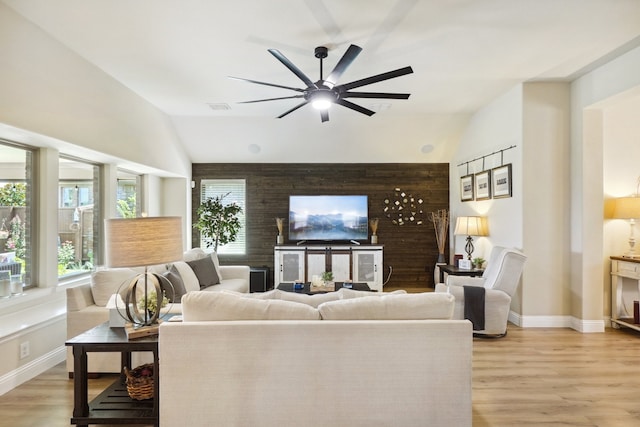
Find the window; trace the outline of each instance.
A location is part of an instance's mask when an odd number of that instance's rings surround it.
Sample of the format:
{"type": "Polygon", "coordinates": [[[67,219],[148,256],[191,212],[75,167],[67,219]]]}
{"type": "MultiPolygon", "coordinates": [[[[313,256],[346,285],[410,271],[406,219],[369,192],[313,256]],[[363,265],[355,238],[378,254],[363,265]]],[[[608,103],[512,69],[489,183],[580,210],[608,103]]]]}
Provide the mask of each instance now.
{"type": "Polygon", "coordinates": [[[97,165],[77,159],[61,156],[59,170],[58,245],[58,275],[59,279],[91,271],[96,263],[96,257],[99,251],[100,219],[99,198],[101,168],[97,165]]]}
{"type": "MultiPolygon", "coordinates": [[[[242,210],[239,216],[241,227],[237,237],[236,241],[218,247],[218,253],[223,254],[246,254],[246,222],[245,218],[246,212],[246,183],[244,179],[211,179],[211,180],[201,180],[201,202],[210,198],[218,196],[225,196],[222,203],[230,203],[234,202],[240,206],[242,210]]],[[[211,239],[201,239],[201,246],[208,247],[211,245],[211,239]]],[[[198,220],[194,217],[194,223],[198,220]]]]}
{"type": "Polygon", "coordinates": [[[35,209],[33,198],[33,186],[34,178],[33,173],[34,151],[26,147],[17,145],[0,139],[0,271],[10,271],[11,276],[18,276],[26,288],[32,286],[32,280],[34,276],[33,253],[34,230],[33,213],[35,209]]]}
{"type": "Polygon", "coordinates": [[[138,197],[140,176],[122,170],[118,170],[117,177],[117,193],[116,197],[117,203],[116,209],[118,218],[133,218],[141,216],[141,208],[138,202],[142,198],[138,197]]]}

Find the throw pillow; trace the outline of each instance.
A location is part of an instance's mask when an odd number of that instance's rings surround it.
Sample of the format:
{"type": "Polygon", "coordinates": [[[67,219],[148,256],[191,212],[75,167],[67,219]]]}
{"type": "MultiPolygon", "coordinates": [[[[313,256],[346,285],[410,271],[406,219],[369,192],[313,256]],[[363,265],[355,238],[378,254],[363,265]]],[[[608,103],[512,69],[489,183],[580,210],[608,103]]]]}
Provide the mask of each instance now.
{"type": "Polygon", "coordinates": [[[201,289],[220,283],[220,281],[216,271],[214,263],[211,257],[207,257],[196,260],[187,262],[195,274],[198,280],[201,289]]]}
{"type": "Polygon", "coordinates": [[[180,303],[182,297],[186,292],[185,286],[180,274],[175,266],[171,264],[171,266],[163,275],[171,284],[173,288],[173,296],[171,290],[165,292],[170,302],[175,303],[180,303]]]}
{"type": "Polygon", "coordinates": [[[186,292],[196,291],[200,291],[200,286],[197,277],[192,269],[186,262],[182,261],[177,261],[172,264],[176,269],[179,273],[185,287],[186,292]]]}

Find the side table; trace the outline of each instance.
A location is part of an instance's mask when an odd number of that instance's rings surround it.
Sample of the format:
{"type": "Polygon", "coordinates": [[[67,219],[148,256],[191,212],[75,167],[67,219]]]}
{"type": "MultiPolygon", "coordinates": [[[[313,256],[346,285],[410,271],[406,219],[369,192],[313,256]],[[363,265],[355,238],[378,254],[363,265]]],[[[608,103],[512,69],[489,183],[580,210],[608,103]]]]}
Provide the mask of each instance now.
{"type": "Polygon", "coordinates": [[[151,336],[129,341],[123,327],[113,328],[106,322],[66,341],[65,345],[72,347],[74,359],[74,406],[73,415],[70,423],[80,426],[87,426],[91,424],[142,424],[159,426],[159,398],[158,336],[151,336]],[[154,398],[140,401],[131,399],[128,394],[125,382],[126,378],[122,369],[120,377],[91,402],[88,401],[87,352],[121,352],[122,368],[126,366],[131,368],[131,352],[148,351],[153,353],[154,365],[154,398]]]}
{"type": "Polygon", "coordinates": [[[640,323],[636,323],[637,321],[636,317],[640,317],[633,302],[640,299],[640,259],[628,258],[616,256],[611,256],[611,326],[616,329],[622,326],[640,331],[640,323]]]}
{"type": "Polygon", "coordinates": [[[439,265],[440,275],[440,283],[444,283],[444,272],[450,275],[459,276],[466,276],[475,277],[480,276],[484,273],[484,269],[461,269],[453,265],[439,265]]]}

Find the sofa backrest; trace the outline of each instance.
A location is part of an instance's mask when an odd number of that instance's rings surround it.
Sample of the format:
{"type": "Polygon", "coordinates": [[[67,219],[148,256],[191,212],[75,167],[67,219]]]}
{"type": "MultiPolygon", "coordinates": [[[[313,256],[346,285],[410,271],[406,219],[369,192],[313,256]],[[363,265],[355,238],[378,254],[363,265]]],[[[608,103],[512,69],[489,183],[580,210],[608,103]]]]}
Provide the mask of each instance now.
{"type": "Polygon", "coordinates": [[[145,271],[143,268],[111,268],[107,269],[101,269],[94,271],[91,275],[91,290],[95,304],[104,308],[112,295],[118,293],[124,298],[126,292],[129,284],[137,276],[145,271]]]}
{"type": "Polygon", "coordinates": [[[375,294],[363,292],[359,298],[354,295],[347,299],[339,299],[341,295],[337,292],[317,296],[323,300],[314,301],[315,296],[309,296],[303,301],[284,300],[286,292],[276,291],[270,293],[271,298],[266,298],[262,295],[255,297],[248,295],[225,291],[217,292],[188,292],[182,299],[183,321],[259,320],[316,320],[320,319],[335,320],[393,320],[416,319],[452,319],[454,305],[454,297],[447,293],[375,294]]]}

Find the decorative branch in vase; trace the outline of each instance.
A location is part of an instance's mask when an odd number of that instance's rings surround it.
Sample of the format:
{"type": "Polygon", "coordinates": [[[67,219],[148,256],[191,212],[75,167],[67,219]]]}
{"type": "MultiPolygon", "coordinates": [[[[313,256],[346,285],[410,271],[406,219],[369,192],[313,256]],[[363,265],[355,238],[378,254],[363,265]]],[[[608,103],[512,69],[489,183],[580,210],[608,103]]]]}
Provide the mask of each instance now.
{"type": "Polygon", "coordinates": [[[379,222],[379,218],[373,218],[369,220],[369,224],[372,230],[371,241],[372,244],[376,244],[378,243],[378,239],[377,232],[379,222]]]}
{"type": "Polygon", "coordinates": [[[429,218],[432,222],[434,226],[439,255],[437,263],[446,263],[445,257],[444,255],[445,251],[446,239],[448,234],[449,216],[449,212],[445,209],[444,209],[429,213],[429,218]]]}
{"type": "Polygon", "coordinates": [[[276,217],[276,219],[275,217],[277,229],[278,229],[277,244],[283,244],[284,242],[283,229],[284,222],[284,218],[276,217]]]}

